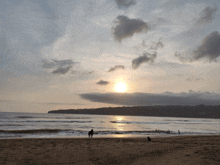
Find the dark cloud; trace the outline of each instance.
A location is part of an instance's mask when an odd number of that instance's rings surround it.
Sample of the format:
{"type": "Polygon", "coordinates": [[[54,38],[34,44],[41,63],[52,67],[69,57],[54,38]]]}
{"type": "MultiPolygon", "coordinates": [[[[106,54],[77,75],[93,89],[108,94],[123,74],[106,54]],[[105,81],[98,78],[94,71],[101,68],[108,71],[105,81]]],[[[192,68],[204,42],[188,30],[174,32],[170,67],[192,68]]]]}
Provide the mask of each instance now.
{"type": "Polygon", "coordinates": [[[95,84],[102,85],[106,85],[110,83],[107,81],[100,80],[100,81],[95,84]]]}
{"type": "Polygon", "coordinates": [[[73,67],[70,66],[66,66],[68,67],[59,67],[53,71],[52,70],[52,74],[65,74],[73,67]]]}
{"type": "Polygon", "coordinates": [[[130,37],[131,37],[136,33],[140,33],[145,31],[145,32],[149,29],[149,25],[141,20],[139,19],[129,19],[128,17],[121,15],[119,16],[118,16],[116,21],[115,22],[116,26],[112,28],[113,32],[114,38],[116,41],[120,42],[124,39],[130,37]]]}
{"type": "Polygon", "coordinates": [[[201,45],[192,53],[186,53],[181,54],[177,52],[173,55],[176,57],[182,62],[191,62],[196,61],[201,59],[205,59],[209,60],[209,62],[217,61],[217,59],[220,55],[220,36],[219,32],[215,31],[214,31],[204,38],[201,45]]]}
{"type": "Polygon", "coordinates": [[[125,69],[123,65],[117,65],[114,67],[110,68],[108,72],[112,72],[118,70],[119,69],[123,69],[124,70],[125,69]]]}
{"type": "Polygon", "coordinates": [[[90,74],[94,73],[94,71],[89,71],[91,72],[87,72],[90,74]]]}
{"type": "Polygon", "coordinates": [[[87,100],[94,102],[105,103],[120,105],[128,105],[133,106],[137,105],[141,106],[158,105],[197,105],[201,104],[208,105],[219,105],[220,99],[220,94],[206,92],[200,93],[202,92],[195,92],[191,90],[187,93],[177,93],[167,92],[159,94],[143,93],[98,93],[80,94],[80,97],[87,100]]]}
{"type": "Polygon", "coordinates": [[[214,19],[214,15],[217,10],[217,7],[215,6],[211,7],[208,7],[204,8],[204,9],[201,13],[201,15],[197,22],[199,24],[204,24],[209,23],[214,19]]]}
{"type": "Polygon", "coordinates": [[[210,62],[215,61],[220,55],[220,36],[219,32],[215,31],[214,31],[203,39],[201,46],[198,47],[194,52],[193,62],[194,60],[198,60],[202,58],[206,58],[209,59],[210,62]]]}
{"type": "Polygon", "coordinates": [[[70,72],[73,74],[78,74],[85,75],[89,75],[94,73],[94,71],[80,71],[74,70],[70,72]]]}
{"type": "Polygon", "coordinates": [[[154,61],[157,55],[156,53],[152,54],[148,53],[144,53],[143,56],[139,56],[138,58],[132,60],[132,68],[135,69],[139,68],[142,63],[154,63],[154,61]]]}
{"type": "Polygon", "coordinates": [[[186,63],[184,62],[189,62],[191,60],[189,58],[185,57],[180,53],[179,52],[175,52],[174,55],[174,56],[180,60],[181,62],[186,63]]]}
{"type": "Polygon", "coordinates": [[[153,44],[150,48],[151,49],[157,50],[159,48],[163,48],[164,46],[162,42],[161,41],[157,41],[159,42],[153,44]]]}
{"type": "Polygon", "coordinates": [[[118,6],[118,8],[127,8],[131,6],[136,4],[135,0],[115,0],[115,1],[118,6]]]}
{"type": "Polygon", "coordinates": [[[67,59],[69,60],[52,60],[50,61],[46,60],[42,60],[42,68],[47,69],[55,69],[52,72],[52,74],[66,74],[72,67],[76,62],[71,61],[73,60],[67,59]]]}
{"type": "Polygon", "coordinates": [[[49,68],[62,67],[67,66],[71,66],[76,62],[73,62],[73,61],[69,59],[70,60],[54,60],[50,61],[46,60],[42,60],[43,66],[42,64],[42,68],[49,68]]]}

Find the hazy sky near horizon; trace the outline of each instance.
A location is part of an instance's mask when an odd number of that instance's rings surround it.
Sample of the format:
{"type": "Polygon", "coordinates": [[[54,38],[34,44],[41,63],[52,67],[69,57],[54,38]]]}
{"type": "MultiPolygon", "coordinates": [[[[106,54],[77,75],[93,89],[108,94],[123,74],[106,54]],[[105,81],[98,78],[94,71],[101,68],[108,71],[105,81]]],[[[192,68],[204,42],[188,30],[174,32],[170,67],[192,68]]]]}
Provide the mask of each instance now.
{"type": "Polygon", "coordinates": [[[91,108],[115,106],[150,105],[195,105],[200,104],[215,105],[220,103],[220,0],[162,0],[158,1],[142,0],[86,0],[76,1],[68,0],[64,1],[56,0],[8,0],[0,3],[0,112],[46,112],[53,109],[82,108],[91,108]],[[126,93],[118,93],[114,88],[119,81],[126,84],[126,93]]]}

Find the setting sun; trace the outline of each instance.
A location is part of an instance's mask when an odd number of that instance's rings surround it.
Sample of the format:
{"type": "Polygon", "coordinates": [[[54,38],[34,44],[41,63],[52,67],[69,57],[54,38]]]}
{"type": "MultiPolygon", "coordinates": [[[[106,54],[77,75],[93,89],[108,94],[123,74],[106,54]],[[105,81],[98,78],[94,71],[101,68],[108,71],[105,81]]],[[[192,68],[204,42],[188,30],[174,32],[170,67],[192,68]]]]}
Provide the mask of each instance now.
{"type": "Polygon", "coordinates": [[[126,84],[122,82],[120,82],[116,84],[115,89],[117,92],[124,92],[126,89],[126,84]]]}

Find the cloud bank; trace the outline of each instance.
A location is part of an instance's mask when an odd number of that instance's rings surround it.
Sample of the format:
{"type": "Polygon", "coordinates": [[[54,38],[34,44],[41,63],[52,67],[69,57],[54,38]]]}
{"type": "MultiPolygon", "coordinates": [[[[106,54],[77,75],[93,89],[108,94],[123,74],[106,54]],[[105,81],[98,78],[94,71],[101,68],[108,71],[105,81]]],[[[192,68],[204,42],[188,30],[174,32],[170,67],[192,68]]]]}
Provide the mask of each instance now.
{"type": "Polygon", "coordinates": [[[126,68],[122,65],[117,65],[114,67],[110,68],[108,72],[112,72],[117,70],[122,69],[124,70],[126,68]]]}
{"type": "Polygon", "coordinates": [[[162,105],[190,105],[192,106],[201,104],[208,105],[219,105],[220,99],[220,94],[206,92],[200,93],[202,92],[195,92],[191,90],[187,93],[177,93],[167,92],[159,94],[143,93],[96,93],[80,94],[79,96],[84,99],[94,102],[105,103],[120,105],[139,106],[162,105]]]}
{"type": "Polygon", "coordinates": [[[95,84],[102,85],[106,85],[110,83],[108,81],[101,80],[95,84]]]}
{"type": "Polygon", "coordinates": [[[131,6],[136,4],[135,0],[115,0],[116,4],[117,4],[118,8],[127,8],[131,6]]]}
{"type": "Polygon", "coordinates": [[[136,33],[140,33],[145,32],[149,29],[149,25],[141,20],[139,19],[129,19],[128,17],[121,15],[119,16],[118,16],[116,21],[115,22],[116,26],[112,28],[113,32],[114,39],[119,42],[121,42],[123,39],[131,37],[136,33]]]}
{"type": "Polygon", "coordinates": [[[144,56],[140,56],[137,58],[132,60],[132,68],[135,69],[139,68],[142,63],[154,63],[154,61],[157,55],[156,53],[152,54],[146,52],[142,55],[144,56]]]}

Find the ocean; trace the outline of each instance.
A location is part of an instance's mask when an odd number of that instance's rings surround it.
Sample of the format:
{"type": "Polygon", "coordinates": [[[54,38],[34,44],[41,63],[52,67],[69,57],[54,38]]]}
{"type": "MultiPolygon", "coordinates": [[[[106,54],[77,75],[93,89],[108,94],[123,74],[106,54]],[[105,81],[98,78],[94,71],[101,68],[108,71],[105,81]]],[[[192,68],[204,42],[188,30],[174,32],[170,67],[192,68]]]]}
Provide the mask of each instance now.
{"type": "Polygon", "coordinates": [[[189,118],[163,117],[130,116],[97,115],[64,114],[30,113],[20,113],[4,112],[0,112],[0,139],[11,138],[79,138],[88,138],[88,132],[92,129],[94,130],[94,134],[93,138],[109,137],[113,138],[122,137],[148,137],[146,136],[155,137],[175,136],[190,135],[220,135],[220,119],[189,118]],[[180,135],[178,132],[179,129],[180,135]]]}

